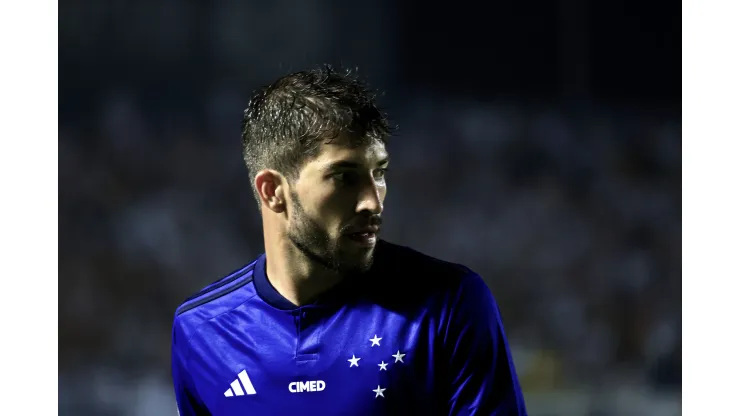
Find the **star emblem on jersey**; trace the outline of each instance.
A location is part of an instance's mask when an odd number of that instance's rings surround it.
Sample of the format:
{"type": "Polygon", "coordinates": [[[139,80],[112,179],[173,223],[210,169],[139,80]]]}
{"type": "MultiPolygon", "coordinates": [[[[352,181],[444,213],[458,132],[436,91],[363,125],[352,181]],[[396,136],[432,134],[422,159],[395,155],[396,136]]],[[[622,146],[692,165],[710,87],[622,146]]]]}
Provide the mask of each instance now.
{"type": "MultiPolygon", "coordinates": [[[[393,367],[399,363],[405,365],[404,358],[408,353],[402,353],[400,349],[397,349],[395,354],[392,354],[391,345],[390,347],[386,344],[381,345],[382,337],[376,333],[370,338],[365,338],[370,341],[370,345],[365,344],[361,349],[360,354],[361,358],[352,353],[352,358],[346,360],[350,363],[349,367],[360,367],[359,362],[362,358],[365,358],[365,363],[368,359],[377,364],[379,373],[384,371],[389,374],[394,372],[393,367]],[[396,360],[387,362],[379,358],[387,358],[389,353],[396,360]],[[379,347],[374,351],[373,347],[379,347]]],[[[375,394],[375,399],[380,398],[385,398],[385,393],[388,388],[383,388],[378,384],[376,389],[372,390],[375,394]]],[[[353,370],[362,373],[366,373],[368,367],[364,365],[362,370],[353,370]]],[[[380,376],[379,381],[384,384],[385,376],[380,376]]]]}
{"type": "Polygon", "coordinates": [[[370,341],[372,342],[371,348],[373,346],[380,346],[380,340],[383,338],[379,338],[376,333],[375,337],[369,340],[370,341]]]}
{"type": "Polygon", "coordinates": [[[353,354],[351,359],[347,360],[350,362],[350,367],[357,366],[355,367],[359,367],[358,362],[361,358],[355,357],[355,355],[353,354]]]}

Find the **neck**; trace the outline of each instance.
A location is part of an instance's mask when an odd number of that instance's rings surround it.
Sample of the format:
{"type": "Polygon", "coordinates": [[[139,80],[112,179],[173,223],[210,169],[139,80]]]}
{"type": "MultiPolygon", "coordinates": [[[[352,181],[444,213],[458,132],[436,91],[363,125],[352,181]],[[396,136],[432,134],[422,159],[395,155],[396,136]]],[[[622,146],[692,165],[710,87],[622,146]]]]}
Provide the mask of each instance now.
{"type": "Polygon", "coordinates": [[[320,295],[335,285],[341,280],[341,276],[336,272],[330,270],[310,259],[286,237],[265,234],[266,272],[269,281],[278,293],[296,306],[301,306],[311,303],[320,295]]]}

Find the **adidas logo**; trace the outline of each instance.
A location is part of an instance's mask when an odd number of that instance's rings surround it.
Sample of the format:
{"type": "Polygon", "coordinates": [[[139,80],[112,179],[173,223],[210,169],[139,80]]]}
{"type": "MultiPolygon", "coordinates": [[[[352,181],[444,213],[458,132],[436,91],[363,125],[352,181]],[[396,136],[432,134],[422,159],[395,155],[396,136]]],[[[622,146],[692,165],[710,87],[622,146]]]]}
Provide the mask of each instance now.
{"type": "Polygon", "coordinates": [[[231,387],[224,392],[225,397],[241,396],[245,395],[245,390],[247,395],[252,395],[257,394],[250,380],[246,370],[242,370],[238,375],[238,378],[231,383],[231,387]]]}

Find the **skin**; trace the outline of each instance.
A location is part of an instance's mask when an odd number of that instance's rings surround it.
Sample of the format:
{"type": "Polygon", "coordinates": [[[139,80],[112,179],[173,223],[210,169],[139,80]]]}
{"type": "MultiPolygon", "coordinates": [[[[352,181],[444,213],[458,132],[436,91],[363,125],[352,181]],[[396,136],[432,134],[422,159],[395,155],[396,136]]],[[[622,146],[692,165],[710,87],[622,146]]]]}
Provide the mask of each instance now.
{"type": "Polygon", "coordinates": [[[347,138],[340,138],[322,146],[318,155],[304,164],[296,180],[292,182],[275,170],[263,170],[256,175],[255,182],[261,201],[268,280],[284,298],[299,306],[310,303],[346,276],[368,270],[372,263],[375,247],[365,247],[350,239],[347,234],[351,227],[379,225],[386,192],[385,173],[388,163],[388,154],[382,142],[378,141],[351,147],[347,138]]]}

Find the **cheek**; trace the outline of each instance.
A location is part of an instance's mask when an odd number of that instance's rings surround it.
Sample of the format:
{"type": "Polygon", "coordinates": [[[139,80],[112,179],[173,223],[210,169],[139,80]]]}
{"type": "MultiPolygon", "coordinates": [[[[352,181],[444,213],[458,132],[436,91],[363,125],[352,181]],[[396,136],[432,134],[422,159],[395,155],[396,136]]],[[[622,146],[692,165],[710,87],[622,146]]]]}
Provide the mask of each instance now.
{"type": "MultiPolygon", "coordinates": [[[[336,195],[325,203],[323,214],[322,222],[331,235],[338,238],[341,233],[342,229],[356,219],[356,210],[357,198],[356,194],[348,193],[345,195],[336,195]]],[[[379,198],[383,199],[384,194],[379,198]]]]}
{"type": "Polygon", "coordinates": [[[347,202],[345,202],[335,194],[332,194],[321,197],[317,197],[314,201],[315,213],[316,221],[323,225],[330,233],[335,232],[342,224],[343,215],[346,211],[347,202]]]}

